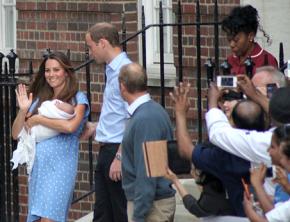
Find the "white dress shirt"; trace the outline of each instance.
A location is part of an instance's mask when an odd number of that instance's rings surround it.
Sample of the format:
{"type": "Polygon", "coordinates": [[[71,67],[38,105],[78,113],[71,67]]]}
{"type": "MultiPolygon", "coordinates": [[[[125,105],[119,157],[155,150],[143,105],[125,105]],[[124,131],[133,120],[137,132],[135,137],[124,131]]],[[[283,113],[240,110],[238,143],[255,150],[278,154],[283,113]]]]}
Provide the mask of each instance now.
{"type": "Polygon", "coordinates": [[[254,130],[246,130],[234,128],[231,126],[226,116],[220,109],[216,108],[212,108],[207,112],[205,116],[210,143],[211,142],[222,149],[237,156],[249,161],[253,164],[257,164],[264,163],[268,166],[271,166],[271,159],[267,151],[271,144],[272,130],[270,130],[263,132],[258,132],[254,130]]]}
{"type": "MultiPolygon", "coordinates": [[[[262,163],[266,164],[269,168],[272,165],[270,156],[267,151],[270,146],[272,137],[272,133],[273,129],[264,132],[260,132],[253,130],[248,130],[233,128],[230,124],[227,117],[220,109],[216,108],[212,108],[207,112],[205,117],[206,119],[207,128],[210,142],[214,144],[225,151],[244,159],[250,161],[252,166],[256,166],[262,163]]],[[[273,195],[275,191],[274,188],[274,183],[272,182],[272,178],[266,178],[264,185],[265,190],[269,195],[273,195]]]]}
{"type": "Polygon", "coordinates": [[[127,110],[130,116],[132,116],[135,111],[138,107],[144,103],[149,102],[147,101],[151,100],[151,98],[149,94],[147,93],[137,98],[134,102],[129,105],[127,110]]]}
{"type": "Polygon", "coordinates": [[[289,201],[280,204],[270,211],[265,215],[268,221],[271,222],[290,222],[290,200],[287,200],[289,201]]]}

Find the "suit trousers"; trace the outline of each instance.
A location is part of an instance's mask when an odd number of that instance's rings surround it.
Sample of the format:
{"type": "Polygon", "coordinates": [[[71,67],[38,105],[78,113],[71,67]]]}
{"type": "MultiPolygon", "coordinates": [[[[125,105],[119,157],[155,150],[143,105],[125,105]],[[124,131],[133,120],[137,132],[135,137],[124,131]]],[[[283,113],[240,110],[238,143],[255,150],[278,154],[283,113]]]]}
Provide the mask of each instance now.
{"type": "Polygon", "coordinates": [[[126,207],[127,203],[125,195],[123,190],[121,181],[116,182],[110,179],[109,174],[111,164],[114,159],[120,144],[116,143],[106,143],[101,145],[99,152],[95,173],[95,198],[94,215],[93,222],[127,222],[127,211],[126,207]]]}

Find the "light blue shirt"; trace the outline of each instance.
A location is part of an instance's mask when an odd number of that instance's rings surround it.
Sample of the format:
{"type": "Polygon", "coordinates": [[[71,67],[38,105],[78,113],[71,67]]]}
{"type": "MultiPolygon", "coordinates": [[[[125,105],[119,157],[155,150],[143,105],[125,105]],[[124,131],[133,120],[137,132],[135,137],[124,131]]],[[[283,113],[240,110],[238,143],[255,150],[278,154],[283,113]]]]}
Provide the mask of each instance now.
{"type": "MultiPolygon", "coordinates": [[[[284,191],[283,187],[279,184],[277,184],[275,188],[274,200],[274,204],[281,203],[279,202],[284,202],[289,200],[290,196],[287,192],[284,191]]],[[[290,181],[290,174],[288,174],[288,181],[290,181]]]]}
{"type": "Polygon", "coordinates": [[[106,66],[106,85],[103,96],[103,103],[99,120],[96,130],[96,135],[95,139],[100,142],[107,143],[121,143],[123,135],[125,128],[125,124],[128,117],[127,109],[128,105],[122,98],[120,92],[118,78],[120,70],[123,66],[132,62],[127,56],[126,52],[122,52],[116,57],[108,64],[106,66]]]}

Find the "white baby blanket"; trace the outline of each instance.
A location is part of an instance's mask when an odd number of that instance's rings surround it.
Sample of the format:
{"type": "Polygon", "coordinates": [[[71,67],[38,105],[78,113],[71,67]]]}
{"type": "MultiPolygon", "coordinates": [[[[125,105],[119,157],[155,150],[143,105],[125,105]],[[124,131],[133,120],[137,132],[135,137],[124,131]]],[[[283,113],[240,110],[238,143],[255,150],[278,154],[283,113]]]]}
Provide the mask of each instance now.
{"type": "MultiPolygon", "coordinates": [[[[34,162],[35,152],[36,143],[55,136],[60,133],[53,129],[40,125],[36,125],[31,128],[31,132],[29,134],[23,127],[18,137],[18,142],[17,149],[13,152],[13,156],[10,162],[13,162],[13,166],[12,171],[18,167],[18,164],[22,164],[27,163],[27,173],[30,174],[34,162]]],[[[38,113],[43,116],[48,118],[59,119],[63,119],[68,120],[75,116],[75,114],[69,114],[59,109],[55,105],[56,101],[61,103],[63,102],[59,100],[52,100],[50,101],[44,101],[38,109],[38,113]]]]}

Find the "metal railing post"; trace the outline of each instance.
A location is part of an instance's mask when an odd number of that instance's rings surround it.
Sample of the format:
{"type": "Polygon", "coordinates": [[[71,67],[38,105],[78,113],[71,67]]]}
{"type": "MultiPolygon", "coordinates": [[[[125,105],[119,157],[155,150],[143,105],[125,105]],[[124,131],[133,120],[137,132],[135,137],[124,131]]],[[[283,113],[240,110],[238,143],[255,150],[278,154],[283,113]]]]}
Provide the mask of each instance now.
{"type": "Polygon", "coordinates": [[[9,74],[14,75],[15,73],[15,63],[17,57],[19,57],[15,54],[13,49],[11,49],[9,54],[6,56],[9,62],[9,74]]]}
{"type": "MultiPolygon", "coordinates": [[[[5,111],[4,116],[5,133],[4,131],[5,142],[4,140],[5,146],[5,159],[6,167],[5,165],[6,179],[6,202],[7,216],[6,220],[7,222],[11,222],[11,174],[10,165],[7,163],[10,163],[10,145],[9,118],[10,109],[9,104],[9,90],[8,85],[4,85],[4,96],[5,100],[4,103],[5,111]]],[[[4,70],[5,80],[8,82],[9,75],[8,70],[7,62],[5,62],[4,65],[4,70]]]]}
{"type": "Polygon", "coordinates": [[[145,18],[144,7],[142,4],[142,59],[143,67],[146,71],[146,34],[145,29],[146,31],[145,26],[145,18]]]}
{"type": "Polygon", "coordinates": [[[197,69],[197,91],[198,99],[197,103],[198,113],[198,142],[201,142],[202,140],[202,107],[201,88],[201,48],[200,46],[201,42],[200,37],[201,33],[200,28],[200,7],[199,0],[196,0],[196,41],[197,57],[196,61],[197,69]]]}
{"type": "Polygon", "coordinates": [[[215,0],[214,9],[214,36],[215,52],[215,75],[219,75],[219,34],[218,17],[218,7],[217,0],[215,0]]]}
{"type": "MultiPolygon", "coordinates": [[[[125,18],[125,13],[123,10],[122,17],[122,40],[123,42],[126,38],[126,26],[125,21],[126,23],[125,18]]],[[[124,42],[123,45],[123,51],[126,52],[127,50],[127,42],[124,42]]]]}
{"type": "MultiPolygon", "coordinates": [[[[0,88],[0,109],[1,113],[0,118],[0,221],[5,221],[6,215],[6,208],[5,197],[6,193],[5,180],[5,158],[4,139],[5,141],[4,132],[4,114],[5,112],[3,104],[4,103],[3,98],[3,89],[4,87],[1,83],[0,88]]],[[[0,73],[1,77],[0,79],[2,79],[2,59],[4,58],[4,54],[0,53],[0,73]]]]}
{"type": "Polygon", "coordinates": [[[183,67],[182,50],[182,18],[181,5],[180,0],[178,2],[178,70],[179,82],[182,82],[183,80],[183,67]]]}
{"type": "MultiPolygon", "coordinates": [[[[93,161],[92,144],[92,138],[90,138],[88,143],[89,159],[89,168],[90,170],[89,175],[89,179],[91,190],[93,187],[93,161]]],[[[90,81],[91,83],[90,74],[90,64],[89,62],[86,66],[86,80],[87,96],[89,104],[90,108],[91,106],[91,88],[90,81]]],[[[87,47],[86,49],[85,56],[85,60],[88,61],[90,60],[89,51],[87,47]]],[[[88,121],[91,121],[91,111],[88,117],[88,121]]]]}
{"type": "Polygon", "coordinates": [[[163,16],[162,1],[160,1],[159,4],[159,34],[160,52],[160,77],[161,95],[161,104],[164,108],[165,106],[165,87],[164,80],[165,82],[164,73],[164,35],[163,28],[165,28],[161,25],[163,25],[163,16]]]}
{"type": "Polygon", "coordinates": [[[1,76],[2,72],[3,58],[5,57],[3,53],[0,52],[0,74],[1,76]]]}

